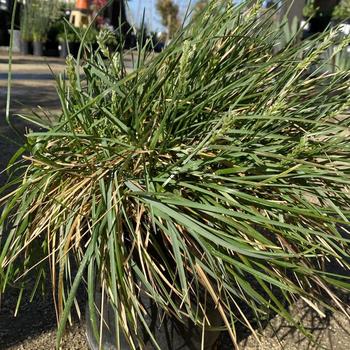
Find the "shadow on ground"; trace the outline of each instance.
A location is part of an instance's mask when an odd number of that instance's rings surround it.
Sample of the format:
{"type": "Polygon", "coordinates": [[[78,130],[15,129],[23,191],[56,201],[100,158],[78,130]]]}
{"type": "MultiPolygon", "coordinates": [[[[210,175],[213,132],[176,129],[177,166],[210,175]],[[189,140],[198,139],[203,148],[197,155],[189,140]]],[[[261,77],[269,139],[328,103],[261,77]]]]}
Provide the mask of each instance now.
{"type": "MultiPolygon", "coordinates": [[[[52,298],[49,296],[42,298],[38,296],[34,298],[33,303],[28,303],[29,296],[25,296],[19,317],[14,317],[14,313],[18,296],[19,290],[11,287],[6,294],[2,296],[2,300],[0,312],[0,349],[4,349],[11,345],[37,333],[39,329],[46,329],[51,327],[56,323],[54,309],[52,303],[52,298]]],[[[19,133],[19,135],[6,123],[5,116],[6,87],[0,87],[0,95],[1,99],[0,112],[0,172],[5,169],[10,159],[24,140],[23,136],[28,128],[34,128],[33,126],[17,117],[12,118],[13,125],[19,133]]],[[[58,106],[57,101],[50,90],[48,92],[39,87],[20,86],[15,88],[13,95],[14,100],[11,106],[11,114],[18,113],[41,104],[51,108],[58,106]]],[[[6,173],[1,173],[0,178],[0,186],[4,185],[6,181],[6,173]]]]}
{"type": "MultiPolygon", "coordinates": [[[[22,57],[18,57],[14,56],[12,62],[12,64],[18,64],[22,65],[33,64],[33,62],[37,62],[38,60],[38,58],[33,56],[24,58],[22,55],[22,57]]],[[[59,58],[47,57],[43,59],[42,60],[42,61],[50,65],[53,64],[61,63],[64,61],[63,60],[59,58]]],[[[8,64],[8,58],[6,57],[1,57],[0,60],[0,64],[8,64]]]]}

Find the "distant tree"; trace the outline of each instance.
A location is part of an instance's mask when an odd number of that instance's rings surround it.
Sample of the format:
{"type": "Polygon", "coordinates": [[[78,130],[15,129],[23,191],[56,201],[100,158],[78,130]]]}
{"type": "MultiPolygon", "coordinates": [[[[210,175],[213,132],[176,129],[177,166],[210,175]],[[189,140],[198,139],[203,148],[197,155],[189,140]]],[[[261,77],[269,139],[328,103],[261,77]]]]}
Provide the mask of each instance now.
{"type": "Polygon", "coordinates": [[[198,0],[194,6],[194,10],[197,11],[201,11],[208,5],[209,1],[210,0],[198,0]]]}
{"type": "MultiPolygon", "coordinates": [[[[192,17],[194,20],[198,16],[204,11],[206,7],[210,5],[211,1],[212,0],[197,0],[194,5],[192,9],[192,17]]],[[[214,16],[214,11],[218,12],[222,12],[225,11],[226,6],[231,6],[232,4],[232,0],[221,0],[219,6],[212,7],[210,11],[214,16]]],[[[250,6],[253,2],[252,0],[250,3],[246,3],[250,6]]]]}
{"type": "Polygon", "coordinates": [[[193,7],[193,10],[192,17],[195,18],[201,13],[208,4],[209,2],[209,0],[198,0],[193,7]]]}
{"type": "Polygon", "coordinates": [[[168,34],[168,38],[171,38],[179,28],[181,23],[180,24],[179,13],[179,6],[172,1],[174,0],[157,0],[157,9],[160,14],[162,22],[162,23],[167,29],[168,34]]]}

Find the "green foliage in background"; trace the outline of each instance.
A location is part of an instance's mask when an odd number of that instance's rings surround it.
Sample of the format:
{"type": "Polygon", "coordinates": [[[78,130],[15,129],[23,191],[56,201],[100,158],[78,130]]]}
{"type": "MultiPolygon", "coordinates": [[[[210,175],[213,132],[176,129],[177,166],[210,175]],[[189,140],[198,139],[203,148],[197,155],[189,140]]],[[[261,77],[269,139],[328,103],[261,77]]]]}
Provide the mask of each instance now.
{"type": "MultiPolygon", "coordinates": [[[[273,311],[308,333],[290,313],[288,307],[299,297],[322,316],[325,309],[337,308],[346,313],[343,303],[336,290],[349,292],[350,247],[349,224],[350,211],[349,70],[324,68],[333,61],[324,62],[324,53],[336,45],[340,50],[349,44],[349,39],[341,39],[336,28],[319,35],[316,39],[298,43],[293,38],[276,51],[283,35],[283,27],[272,27],[268,12],[262,16],[259,6],[234,5],[213,0],[207,9],[171,41],[170,45],[158,56],[146,57],[146,51],[141,49],[133,71],[127,73],[120,49],[105,60],[97,51],[83,61],[68,57],[67,80],[58,79],[58,91],[62,104],[62,113],[57,121],[45,123],[42,119],[30,119],[46,130],[28,133],[25,144],[17,153],[8,168],[21,168],[24,175],[11,178],[2,190],[1,209],[0,291],[5,291],[9,284],[15,284],[21,289],[28,288],[27,277],[35,272],[36,279],[34,291],[46,281],[47,271],[51,274],[59,316],[58,345],[76,297],[78,286],[87,285],[90,312],[95,315],[94,294],[96,283],[106,292],[114,308],[118,331],[129,339],[131,349],[143,348],[139,326],[147,321],[144,295],[152,299],[161,311],[183,322],[188,318],[201,327],[208,327],[206,316],[208,305],[215,305],[235,347],[237,321],[253,330],[252,321],[266,319],[273,311]]],[[[96,336],[100,325],[94,324],[96,336]]]]}
{"type": "Polygon", "coordinates": [[[194,18],[198,15],[204,10],[207,5],[208,7],[209,0],[198,0],[193,7],[193,16],[194,18]]]}
{"type": "Polygon", "coordinates": [[[350,1],[348,0],[341,0],[339,4],[334,8],[332,16],[335,20],[339,20],[341,21],[343,20],[350,19],[350,1]]]}
{"type": "Polygon", "coordinates": [[[313,17],[317,12],[317,8],[315,6],[315,0],[308,0],[306,3],[306,4],[303,9],[303,16],[307,18],[313,17]]]}
{"type": "Polygon", "coordinates": [[[28,41],[34,41],[43,42],[46,40],[49,29],[51,23],[55,21],[60,17],[61,13],[60,5],[61,7],[60,0],[41,1],[43,0],[27,0],[21,7],[21,35],[23,40],[28,41]]]}
{"type": "Polygon", "coordinates": [[[31,7],[29,6],[21,6],[20,17],[20,31],[22,40],[27,41],[31,41],[32,39],[32,32],[31,32],[33,16],[34,15],[31,11],[31,7]]]}
{"type": "Polygon", "coordinates": [[[50,24],[51,20],[51,14],[53,3],[50,1],[34,0],[30,0],[26,6],[30,6],[33,15],[32,18],[31,29],[33,41],[44,42],[46,39],[50,24]]]}
{"type": "Polygon", "coordinates": [[[67,24],[65,26],[64,22],[60,22],[62,23],[61,29],[58,35],[57,36],[58,41],[65,41],[70,42],[79,43],[83,40],[81,39],[84,38],[84,43],[87,44],[92,44],[97,42],[97,38],[99,33],[97,29],[95,27],[85,28],[76,28],[71,26],[67,24]]]}

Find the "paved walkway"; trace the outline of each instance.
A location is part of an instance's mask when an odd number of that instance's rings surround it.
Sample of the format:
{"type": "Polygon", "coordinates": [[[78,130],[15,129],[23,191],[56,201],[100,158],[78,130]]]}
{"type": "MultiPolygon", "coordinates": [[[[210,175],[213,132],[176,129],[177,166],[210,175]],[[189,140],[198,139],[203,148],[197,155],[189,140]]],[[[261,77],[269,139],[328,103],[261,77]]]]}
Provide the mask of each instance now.
{"type": "MultiPolygon", "coordinates": [[[[11,108],[12,114],[25,112],[26,113],[33,109],[38,109],[39,106],[44,109],[48,109],[51,111],[59,111],[60,105],[56,94],[54,77],[52,73],[57,74],[64,71],[65,63],[63,59],[53,58],[47,58],[28,56],[14,55],[13,59],[12,70],[11,108]]],[[[0,52],[0,114],[2,119],[5,107],[7,92],[8,56],[8,52],[0,52]]]]}
{"type": "MultiPolygon", "coordinates": [[[[29,303],[27,294],[18,316],[14,318],[14,312],[19,291],[10,288],[2,298],[0,313],[0,349],[33,349],[37,350],[44,349],[50,350],[54,349],[55,331],[56,324],[54,308],[51,295],[44,298],[38,296],[34,298],[33,303],[29,303]]],[[[40,111],[39,107],[54,113],[60,113],[60,104],[56,94],[55,83],[49,65],[55,74],[59,73],[64,71],[64,60],[29,56],[15,55],[13,61],[13,76],[11,96],[11,119],[16,128],[24,135],[28,127],[32,127],[15,115],[18,114],[31,114],[40,111]]],[[[5,111],[7,91],[8,57],[8,52],[0,52],[0,187],[6,182],[5,174],[1,174],[11,157],[18,148],[14,142],[23,143],[23,139],[15,134],[5,121],[5,111]]],[[[75,349],[84,350],[84,336],[82,328],[76,327],[71,333],[71,339],[77,339],[75,349]]],[[[74,349],[69,345],[66,349],[74,349]]]]}
{"type": "MultiPolygon", "coordinates": [[[[12,66],[12,83],[11,102],[12,113],[27,113],[32,109],[37,110],[38,106],[51,112],[58,112],[60,107],[56,92],[55,86],[54,75],[64,72],[65,66],[65,60],[61,58],[44,57],[26,56],[14,54],[12,66]]],[[[0,118],[4,111],[7,92],[8,64],[8,52],[4,51],[0,51],[0,118]]],[[[132,55],[128,53],[125,57],[125,64],[128,70],[132,70],[132,55]]]]}
{"type": "MultiPolygon", "coordinates": [[[[19,129],[23,135],[27,127],[32,127],[16,115],[21,114],[32,114],[32,112],[42,113],[40,109],[47,110],[55,114],[60,112],[60,104],[56,93],[55,84],[49,65],[54,73],[57,74],[64,71],[64,60],[55,58],[47,60],[41,57],[23,56],[14,54],[12,69],[14,78],[12,82],[10,111],[11,121],[17,129],[19,129]]],[[[5,113],[7,94],[8,54],[6,51],[0,52],[0,173],[6,166],[8,161],[11,157],[18,147],[13,141],[24,142],[13,131],[5,121],[5,113]]],[[[4,175],[0,175],[0,186],[4,183],[5,179],[4,175]]]]}

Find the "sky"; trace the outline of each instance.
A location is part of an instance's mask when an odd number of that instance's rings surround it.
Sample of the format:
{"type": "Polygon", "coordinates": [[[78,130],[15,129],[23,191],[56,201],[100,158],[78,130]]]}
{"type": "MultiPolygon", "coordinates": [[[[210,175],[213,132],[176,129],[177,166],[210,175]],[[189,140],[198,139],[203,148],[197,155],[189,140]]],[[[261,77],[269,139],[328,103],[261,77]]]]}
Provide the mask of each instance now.
{"type": "MultiPolygon", "coordinates": [[[[162,26],[160,18],[156,9],[157,0],[128,0],[127,4],[129,8],[129,20],[134,26],[139,27],[142,17],[143,12],[145,9],[145,21],[148,29],[152,31],[163,31],[164,27],[162,26]]],[[[180,9],[180,16],[184,16],[186,12],[190,0],[174,0],[174,2],[178,4],[180,9]]],[[[191,4],[195,4],[197,0],[191,0],[191,4]]],[[[238,3],[243,0],[237,0],[238,3]]]]}
{"type": "MultiPolygon", "coordinates": [[[[161,31],[164,29],[161,23],[156,7],[157,0],[130,0],[127,2],[129,9],[129,20],[137,27],[138,27],[142,18],[143,12],[145,8],[145,20],[148,28],[153,31],[161,31]]],[[[189,0],[174,0],[174,2],[178,4],[180,9],[180,13],[184,13],[189,2],[189,0]]],[[[196,0],[192,0],[193,3],[196,0]]]]}

